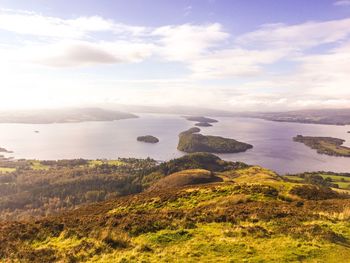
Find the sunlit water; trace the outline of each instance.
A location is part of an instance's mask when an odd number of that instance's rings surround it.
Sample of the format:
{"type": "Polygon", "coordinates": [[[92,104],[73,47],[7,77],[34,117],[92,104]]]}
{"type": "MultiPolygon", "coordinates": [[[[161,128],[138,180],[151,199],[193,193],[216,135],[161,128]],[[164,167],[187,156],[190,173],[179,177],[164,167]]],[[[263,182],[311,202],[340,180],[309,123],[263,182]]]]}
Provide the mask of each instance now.
{"type": "MultiPolygon", "coordinates": [[[[93,122],[58,124],[0,124],[0,147],[4,147],[15,152],[7,155],[17,158],[38,159],[60,159],[83,158],[91,159],[102,158],[113,159],[119,157],[131,157],[142,158],[149,157],[159,160],[167,160],[184,155],[176,149],[179,133],[193,126],[195,124],[175,115],[145,114],[139,114],[140,118],[107,122],[93,122]],[[136,141],[136,137],[149,134],[158,137],[161,141],[155,145],[136,141]],[[35,133],[36,129],[40,133],[35,133]]],[[[350,172],[350,158],[322,155],[300,143],[293,142],[292,137],[298,134],[316,136],[331,136],[347,140],[345,145],[350,146],[350,126],[336,126],[273,122],[256,119],[220,117],[213,127],[201,127],[203,134],[217,135],[232,138],[252,144],[254,148],[243,153],[231,154],[220,154],[221,158],[234,161],[241,161],[251,164],[257,164],[274,170],[280,173],[292,173],[306,171],[317,171],[322,170],[340,172],[350,172]]]]}

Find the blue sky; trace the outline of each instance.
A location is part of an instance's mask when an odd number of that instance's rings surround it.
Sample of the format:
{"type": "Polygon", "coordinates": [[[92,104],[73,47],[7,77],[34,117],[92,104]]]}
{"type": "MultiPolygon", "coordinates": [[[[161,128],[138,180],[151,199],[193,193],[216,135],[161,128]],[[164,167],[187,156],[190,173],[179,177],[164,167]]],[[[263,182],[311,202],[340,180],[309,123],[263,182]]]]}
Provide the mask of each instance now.
{"type": "Polygon", "coordinates": [[[98,1],[0,0],[0,70],[2,77],[0,88],[0,108],[19,108],[77,106],[98,106],[118,104],[195,106],[234,110],[283,110],[305,108],[347,107],[350,101],[350,1],[344,0],[283,0],[200,0],[184,1],[158,0],[98,1]]]}

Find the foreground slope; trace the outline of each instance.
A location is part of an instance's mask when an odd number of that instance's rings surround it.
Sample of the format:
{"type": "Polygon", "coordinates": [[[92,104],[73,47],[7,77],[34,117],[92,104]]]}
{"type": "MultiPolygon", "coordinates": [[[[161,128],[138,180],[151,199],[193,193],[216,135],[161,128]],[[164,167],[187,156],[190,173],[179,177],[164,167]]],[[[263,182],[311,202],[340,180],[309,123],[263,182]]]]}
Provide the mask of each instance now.
{"type": "Polygon", "coordinates": [[[350,202],[346,195],[338,193],[329,188],[325,188],[314,185],[299,184],[285,179],[264,168],[224,162],[215,156],[201,154],[198,156],[181,158],[165,164],[158,171],[167,175],[157,182],[165,181],[167,177],[182,182],[181,174],[188,178],[205,178],[212,176],[220,178],[220,182],[193,185],[191,179],[180,185],[174,184],[172,188],[154,188],[140,194],[122,197],[114,200],[92,204],[63,214],[32,222],[0,222],[0,258],[4,261],[37,262],[243,262],[346,262],[350,256],[350,202]],[[200,163],[204,159],[211,160],[212,164],[200,163]],[[186,160],[190,163],[187,167],[186,160]]]}

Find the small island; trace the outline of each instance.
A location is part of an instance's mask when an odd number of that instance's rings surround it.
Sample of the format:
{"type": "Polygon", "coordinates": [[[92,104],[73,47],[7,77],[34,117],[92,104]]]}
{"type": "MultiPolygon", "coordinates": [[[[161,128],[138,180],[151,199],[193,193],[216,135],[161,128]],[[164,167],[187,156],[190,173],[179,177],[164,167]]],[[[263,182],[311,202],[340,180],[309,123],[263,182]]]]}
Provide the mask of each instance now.
{"type": "Polygon", "coordinates": [[[198,122],[200,123],[196,123],[195,126],[202,127],[209,127],[213,126],[213,125],[207,122],[198,122]]]}
{"type": "Polygon", "coordinates": [[[215,123],[219,121],[211,118],[200,116],[185,116],[186,120],[191,121],[202,123],[215,123]]]}
{"type": "Polygon", "coordinates": [[[350,157],[350,148],[348,147],[342,146],[342,145],[345,141],[345,140],[337,138],[329,137],[318,137],[306,136],[298,135],[292,139],[294,140],[294,141],[303,143],[307,146],[318,151],[316,153],[329,155],[331,156],[335,156],[350,157]]]}
{"type": "Polygon", "coordinates": [[[1,148],[0,146],[0,152],[3,153],[13,153],[13,151],[10,151],[4,148],[1,148]]]}
{"type": "Polygon", "coordinates": [[[145,136],[141,136],[137,137],[137,141],[139,141],[149,143],[158,143],[159,141],[159,139],[151,135],[147,135],[145,136]]]}
{"type": "Polygon", "coordinates": [[[196,127],[183,132],[179,134],[179,141],[177,149],[181,151],[189,153],[198,152],[223,153],[234,153],[243,152],[249,149],[253,148],[253,146],[249,144],[237,141],[233,139],[225,138],[217,136],[208,136],[197,133],[201,130],[196,127]]]}

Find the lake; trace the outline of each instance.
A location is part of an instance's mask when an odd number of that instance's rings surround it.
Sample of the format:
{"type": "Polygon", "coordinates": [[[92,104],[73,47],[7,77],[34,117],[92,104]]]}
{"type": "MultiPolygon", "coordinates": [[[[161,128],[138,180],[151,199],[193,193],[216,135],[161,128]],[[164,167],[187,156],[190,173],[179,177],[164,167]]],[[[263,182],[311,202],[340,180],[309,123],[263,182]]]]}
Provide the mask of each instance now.
{"type": "MultiPolygon", "coordinates": [[[[158,114],[138,114],[141,118],[114,121],[110,122],[94,122],[51,124],[0,124],[0,147],[4,147],[15,152],[11,154],[4,154],[8,157],[12,156],[16,158],[37,159],[70,159],[75,158],[98,159],[115,159],[119,157],[152,158],[163,161],[182,156],[182,152],[176,150],[179,133],[193,126],[195,122],[190,122],[178,115],[158,114]],[[155,145],[136,141],[136,137],[149,134],[158,137],[161,141],[155,145]]],[[[217,117],[218,123],[214,123],[214,127],[201,127],[202,134],[223,136],[252,144],[254,148],[243,153],[229,154],[218,154],[222,159],[234,161],[241,161],[251,164],[257,164],[276,171],[282,174],[321,170],[339,172],[350,172],[350,158],[322,155],[300,143],[294,142],[291,138],[298,134],[314,136],[328,136],[346,139],[345,145],[350,146],[349,126],[338,126],[274,122],[249,118],[217,117]]]]}

